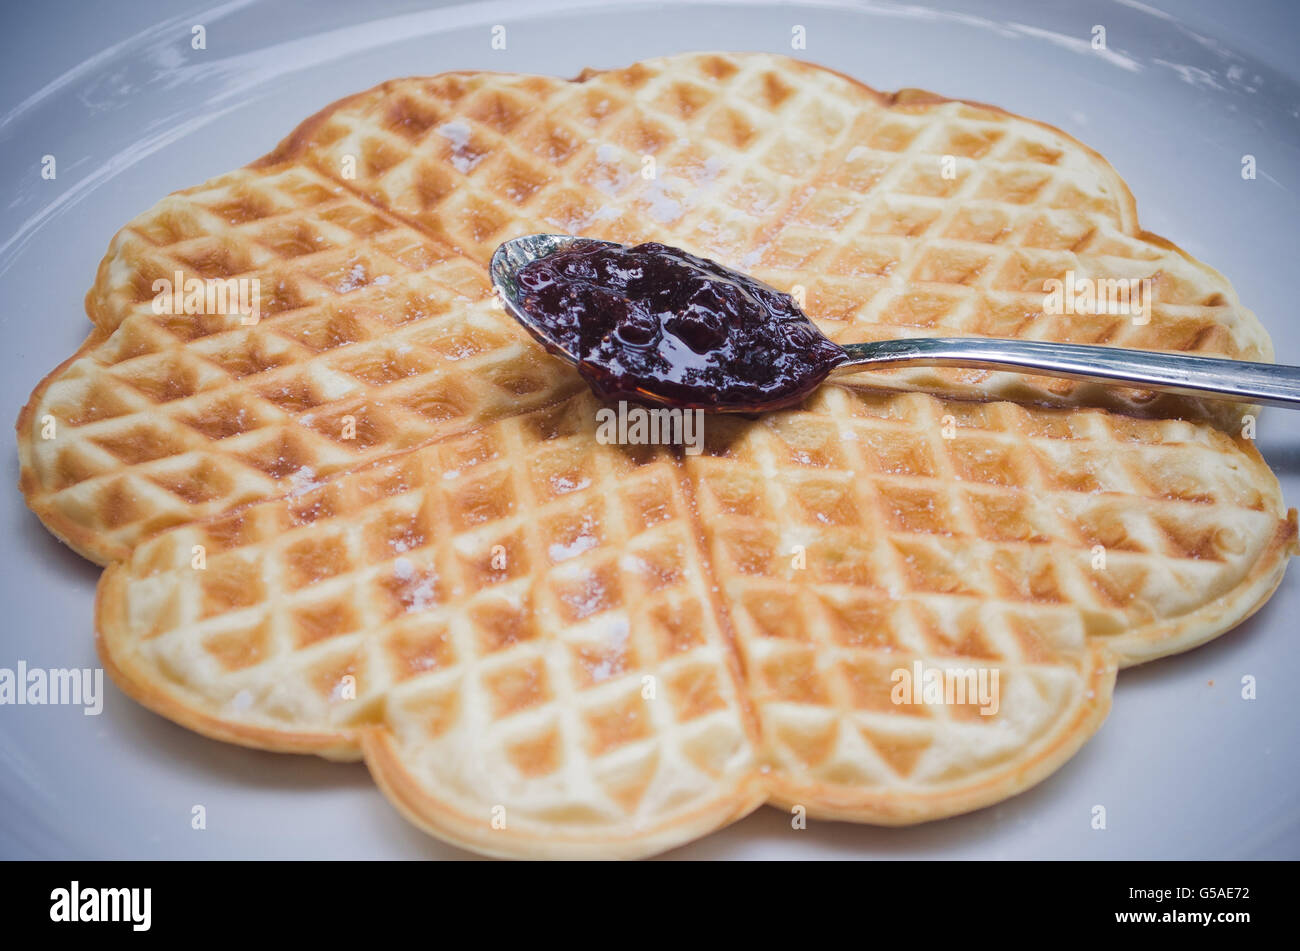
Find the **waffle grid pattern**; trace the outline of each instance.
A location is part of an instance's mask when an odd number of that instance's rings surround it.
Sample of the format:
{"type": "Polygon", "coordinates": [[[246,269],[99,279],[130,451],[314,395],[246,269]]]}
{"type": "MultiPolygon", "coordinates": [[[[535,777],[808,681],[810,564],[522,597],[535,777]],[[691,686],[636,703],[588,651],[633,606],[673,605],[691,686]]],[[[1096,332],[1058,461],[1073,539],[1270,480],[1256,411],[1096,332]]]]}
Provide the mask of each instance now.
{"type": "Polygon", "coordinates": [[[122,233],[117,244],[138,262],[135,299],[105,341],[94,335],[77,360],[50,382],[39,411],[56,419],[55,438],[30,440],[31,482],[47,490],[40,503],[95,536],[85,552],[101,562],[124,556],[144,534],[310,485],[328,475],[573,393],[578,384],[492,309],[483,270],[303,169],[288,169],[270,176],[237,176],[168,200],[162,211],[122,233]],[[154,273],[172,279],[175,270],[207,279],[258,279],[266,289],[260,322],[252,327],[228,315],[155,315],[151,304],[154,273]],[[280,255],[274,276],[257,270],[258,252],[273,248],[280,255]],[[237,265],[218,248],[246,248],[237,265]],[[166,243],[205,228],[210,235],[166,243]]]}
{"type": "MultiPolygon", "coordinates": [[[[888,99],[825,70],[771,56],[694,54],[586,76],[578,82],[477,73],[392,82],[307,122],[263,162],[166,199],[117,235],[86,303],[96,329],[78,355],[41,385],[19,423],[24,490],[33,509],[74,548],[107,563],[97,619],[106,666],[137,700],[203,733],[254,746],[364,759],[402,813],[433,834],[492,855],[643,855],[699,836],[770,799],[823,815],[877,822],[921,821],[998,801],[1041,779],[1071,755],[1105,717],[1116,667],[1184,649],[1224,631],[1269,596],[1296,541],[1273,478],[1251,447],[1201,423],[823,388],[804,408],[752,420],[710,418],[706,455],[599,445],[591,431],[597,403],[491,304],[483,266],[498,241],[525,231],[568,230],[621,240],[661,239],[745,268],[779,287],[805,286],[810,314],[841,342],[915,333],[985,333],[1267,357],[1269,340],[1221,277],[1137,229],[1131,196],[1109,166],[1059,133],[991,109],[904,93],[888,99]],[[1075,274],[1150,277],[1158,289],[1152,325],[1041,314],[1043,279],[1075,274]],[[1002,678],[999,714],[889,703],[890,672],[913,661],[997,669],[1002,678]],[[260,279],[262,323],[152,313],[153,281],[175,275],[260,279]],[[47,413],[58,423],[57,439],[37,437],[47,413]],[[496,806],[507,809],[510,834],[494,828],[496,806]],[[657,176],[640,177],[642,156],[655,156],[657,176]]],[[[890,384],[1066,404],[1112,395],[1003,373],[900,371],[890,384]]],[[[1159,410],[1138,393],[1118,405],[1159,410]]]]}
{"type": "Polygon", "coordinates": [[[724,420],[710,428],[710,451],[686,462],[699,500],[700,519],[729,605],[768,750],[792,774],[806,773],[829,785],[877,789],[930,787],[986,768],[1042,739],[1090,686],[1088,665],[1105,663],[1089,642],[1129,661],[1145,656],[1146,645],[1132,634],[1164,618],[1184,616],[1239,586],[1274,540],[1278,499],[1266,496],[1245,472],[1222,464],[1225,436],[1185,422],[1135,423],[1100,412],[1028,411],[1014,404],[955,404],[913,394],[875,401],[832,390],[797,415],[778,414],[753,427],[724,420]],[[927,668],[998,667],[1004,711],[986,717],[969,706],[901,706],[891,701],[891,672],[919,661],[927,668]],[[1094,545],[1105,545],[1106,563],[1096,567],[1094,545]]]}
{"type": "Polygon", "coordinates": [[[1187,422],[1130,420],[1102,413],[949,402],[911,393],[885,398],[829,389],[802,410],[769,415],[757,424],[715,417],[703,456],[600,445],[593,435],[598,404],[588,393],[329,480],[311,490],[165,533],[110,570],[101,629],[119,680],[157,710],[219,737],[268,746],[354,756],[370,730],[398,759],[373,766],[381,783],[414,783],[433,803],[416,820],[440,835],[482,850],[520,855],[525,846],[485,830],[491,808],[505,807],[515,835],[593,837],[605,829],[657,829],[702,801],[749,802],[754,787],[822,814],[887,822],[934,818],[1007,796],[1060,763],[1095,729],[1108,706],[1116,662],[1150,657],[1149,628],[1186,620],[1154,646],[1162,654],[1206,636],[1197,613],[1249,585],[1259,565],[1278,571],[1278,545],[1294,543],[1294,525],[1279,528],[1279,498],[1261,489],[1255,464],[1218,431],[1187,422]],[[894,672],[919,662],[928,668],[997,671],[997,711],[893,702],[894,672]],[[1104,538],[1109,562],[1098,571],[1092,546],[1104,538]],[[206,568],[193,569],[194,545],[204,547],[206,568]],[[806,546],[806,565],[794,568],[795,545],[806,546]],[[654,677],[656,700],[645,700],[645,677],[654,677]]]}
{"type": "Polygon", "coordinates": [[[512,419],[340,478],[292,498],[263,503],[222,519],[185,527],[139,546],[130,563],[133,579],[124,607],[127,616],[156,622],[141,641],[108,643],[113,657],[133,675],[168,682],[188,706],[211,709],[257,730],[306,732],[329,749],[357,746],[352,728],[383,721],[448,783],[451,801],[529,803],[518,819],[579,826],[651,821],[710,789],[722,775],[752,771],[752,753],[726,636],[720,627],[682,484],[683,473],[666,451],[599,446],[593,439],[594,399],[584,394],[572,402],[512,419]],[[203,570],[193,568],[195,545],[205,553],[203,570]]]}

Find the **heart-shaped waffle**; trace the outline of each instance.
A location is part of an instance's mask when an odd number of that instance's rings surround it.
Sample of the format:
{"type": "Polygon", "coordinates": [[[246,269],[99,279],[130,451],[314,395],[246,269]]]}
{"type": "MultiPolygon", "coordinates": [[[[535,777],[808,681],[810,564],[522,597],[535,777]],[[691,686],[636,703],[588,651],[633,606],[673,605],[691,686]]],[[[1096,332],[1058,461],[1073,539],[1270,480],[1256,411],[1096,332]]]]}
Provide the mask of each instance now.
{"type": "Polygon", "coordinates": [[[811,317],[841,342],[922,333],[1018,336],[1268,358],[1269,338],[1220,275],[1138,228],[1131,195],[1103,160],[1060,132],[997,110],[916,93],[884,96],[820,67],[760,54],[684,54],[571,81],[484,73],[395,81],[326,108],[260,163],[168,198],[117,234],[86,302],[95,328],[81,350],[40,384],[18,422],[23,492],[48,527],[107,570],[97,606],[102,657],[124,690],[180,724],[233,743],[365,760],[392,802],[421,827],[460,845],[498,855],[642,856],[699,836],[770,800],[821,815],[887,824],[937,818],[1000,800],[1043,778],[1092,735],[1107,711],[1116,667],[1188,648],[1230,628],[1269,597],[1295,545],[1296,524],[1253,446],[1206,423],[1157,418],[1161,412],[1202,413],[1201,404],[998,373],[909,369],[890,375],[890,386],[1097,408],[1048,409],[826,387],[801,408],[750,420],[709,417],[704,450],[606,445],[596,438],[597,404],[569,369],[545,355],[490,299],[484,263],[499,240],[536,230],[567,230],[620,240],[659,239],[713,256],[805,297],[811,317]],[[157,313],[157,282],[175,276],[260,282],[261,317],[157,313]],[[1045,280],[1148,280],[1147,314],[1045,314],[1045,280]],[[972,697],[929,696],[932,674],[945,686],[969,676],[972,697]]]}

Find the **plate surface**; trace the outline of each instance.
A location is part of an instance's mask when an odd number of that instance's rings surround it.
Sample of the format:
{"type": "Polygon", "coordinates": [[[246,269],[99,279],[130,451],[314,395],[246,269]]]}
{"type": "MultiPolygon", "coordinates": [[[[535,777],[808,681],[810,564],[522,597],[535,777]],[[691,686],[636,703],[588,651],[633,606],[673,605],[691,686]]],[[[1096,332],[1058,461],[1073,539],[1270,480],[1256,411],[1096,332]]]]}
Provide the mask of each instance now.
{"type": "MultiPolygon", "coordinates": [[[[473,68],[575,76],[584,66],[609,67],[679,50],[722,49],[790,52],[793,27],[804,26],[808,46],[795,54],[885,89],[909,86],[991,103],[1060,126],[1107,156],[1137,195],[1143,223],[1224,272],[1271,331],[1280,362],[1300,363],[1300,329],[1293,289],[1300,206],[1300,74],[1292,50],[1300,9],[1286,3],[1124,2],[1061,4],[996,0],[937,0],[937,7],[825,1],[817,4],[580,2],[441,4],[276,3],[239,0],[216,7],[157,2],[87,6],[59,0],[16,9],[0,60],[0,173],[9,193],[0,204],[0,408],[12,419],[41,375],[70,354],[88,329],[81,301],[114,230],[165,194],[237,167],[266,152],[300,120],[335,99],[392,77],[473,68]],[[506,49],[491,48],[494,25],[506,26],[506,49]],[[45,155],[55,156],[57,178],[40,175],[45,155]],[[204,26],[206,49],[191,48],[194,26],[204,26]],[[1106,50],[1092,47],[1095,26],[1106,28],[1106,50]],[[1256,178],[1241,176],[1245,155],[1255,156],[1256,178]]],[[[770,808],[671,855],[684,858],[1156,858],[1300,858],[1300,637],[1300,569],[1293,568],[1270,603],[1240,629],[1194,652],[1120,674],[1112,713],[1096,738],[1048,781],[1017,798],[971,815],[907,830],[818,823],[794,832],[786,815],[770,808]],[[1090,825],[1095,805],[1106,807],[1107,830],[1090,825]],[[1257,700],[1241,698],[1246,676],[1256,678],[1257,700]]],[[[375,790],[363,767],[243,750],[198,737],[141,709],[106,682],[99,717],[70,706],[0,706],[0,858],[464,857],[407,825],[375,790]],[[206,829],[191,828],[195,805],[206,810],[206,829]]],[[[1,668],[96,666],[91,623],[97,569],[61,547],[24,508],[16,490],[13,434],[4,428],[10,487],[0,511],[1,668]]],[[[1260,419],[1258,440],[1293,505],[1300,504],[1300,414],[1273,409],[1260,419]]]]}

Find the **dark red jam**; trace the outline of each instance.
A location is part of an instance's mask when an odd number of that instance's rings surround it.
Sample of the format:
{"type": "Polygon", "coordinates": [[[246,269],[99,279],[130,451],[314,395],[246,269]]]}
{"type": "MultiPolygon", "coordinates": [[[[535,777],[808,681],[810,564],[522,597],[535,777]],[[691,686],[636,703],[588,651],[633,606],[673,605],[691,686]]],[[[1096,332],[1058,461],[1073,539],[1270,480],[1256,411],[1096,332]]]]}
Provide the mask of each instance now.
{"type": "Polygon", "coordinates": [[[539,333],[578,362],[579,371],[599,396],[608,399],[650,400],[688,408],[733,411],[782,408],[801,401],[846,357],[843,350],[820,334],[788,295],[717,263],[662,244],[648,243],[630,248],[580,240],[568,248],[528,263],[518,272],[519,302],[539,333]]]}

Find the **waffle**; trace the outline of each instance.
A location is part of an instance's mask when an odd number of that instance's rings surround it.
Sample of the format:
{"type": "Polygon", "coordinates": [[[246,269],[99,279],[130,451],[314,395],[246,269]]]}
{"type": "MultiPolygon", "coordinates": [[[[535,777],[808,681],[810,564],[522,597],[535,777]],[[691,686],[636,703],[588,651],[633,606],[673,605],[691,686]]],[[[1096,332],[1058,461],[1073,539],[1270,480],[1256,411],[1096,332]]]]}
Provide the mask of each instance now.
{"type": "Polygon", "coordinates": [[[768,416],[758,423],[712,418],[704,455],[686,459],[715,578],[725,599],[762,736],[761,756],[770,801],[823,817],[886,824],[910,823],[967,811],[1022,791],[1063,763],[1099,726],[1109,707],[1116,669],[1199,645],[1255,611],[1277,587],[1296,540],[1295,512],[1285,512],[1275,481],[1255,451],[1210,428],[1179,421],[1140,421],[1099,411],[1030,410],[1011,403],[946,402],[927,396],[864,397],[827,387],[801,412],[768,416]],[[899,703],[897,672],[915,669],[997,672],[1000,709],[986,716],[979,705],[899,703]]]}
{"type": "MultiPolygon", "coordinates": [[[[50,529],[90,559],[107,564],[155,530],[286,490],[293,484],[473,427],[480,421],[563,397],[575,383],[486,304],[485,264],[497,242],[535,230],[562,230],[619,240],[660,239],[738,266],[783,289],[800,289],[812,319],[840,343],[920,334],[985,335],[1098,343],[1268,360],[1270,340],[1224,278],[1138,227],[1133,198],[1109,164],[1061,132],[994,109],[910,92],[887,96],[811,64],[759,54],[686,54],[570,81],[482,72],[395,81],[328,107],[255,165],[165,199],[116,235],[86,301],[96,330],[76,357],[39,386],[18,425],[24,494],[50,529]],[[231,318],[154,315],[154,281],[179,272],[210,279],[257,278],[263,289],[263,323],[250,328],[231,318]],[[1108,315],[1044,316],[1044,281],[1076,277],[1150,278],[1154,292],[1149,323],[1108,315]],[[358,438],[341,439],[343,416],[357,418],[358,438]],[[643,156],[654,156],[656,178],[642,178],[643,156]],[[47,416],[58,423],[55,439],[40,438],[47,416]],[[955,178],[942,177],[948,155],[955,178]]],[[[1084,403],[1155,415],[1205,414],[1237,430],[1243,408],[1066,381],[970,370],[910,367],[858,377],[897,388],[1045,403],[1084,403]]]]}
{"type": "Polygon", "coordinates": [[[599,446],[593,435],[596,401],[584,393],[558,406],[518,416],[328,481],[311,491],[163,533],[105,572],[98,608],[102,653],[115,679],[142,703],[198,731],[231,742],[349,759],[364,751],[377,780],[404,812],[442,838],[494,855],[638,855],[689,840],[754,809],[764,800],[739,673],[698,539],[684,473],[666,449],[599,446]],[[205,569],[193,570],[195,545],[205,552],[205,569]]]}
{"type": "Polygon", "coordinates": [[[22,486],[29,503],[52,531],[87,557],[102,564],[125,557],[138,540],[160,529],[305,487],[328,475],[564,396],[582,385],[493,307],[484,270],[307,168],[285,167],[268,173],[244,170],[170,197],[116,236],[87,304],[97,326],[81,349],[38,387],[18,423],[22,486]],[[179,272],[217,279],[245,277],[260,281],[260,319],[254,326],[225,315],[154,314],[153,281],[179,272]],[[125,259],[134,262],[129,288],[105,289],[104,275],[117,273],[125,259]],[[54,419],[54,438],[42,438],[45,420],[54,419]]]}
{"type": "Polygon", "coordinates": [[[545,355],[490,299],[484,265],[500,239],[554,229],[622,240],[658,239],[709,255],[804,296],[810,316],[841,343],[920,333],[1013,335],[1268,359],[1268,338],[1222,277],[1137,226],[1131,195],[1107,164],[1062,133],[991,108],[910,92],[886,97],[825,69],[758,54],[685,54],[572,81],[464,73],[389,83],[326,108],[255,165],[169,197],[116,235],[86,301],[93,328],[83,348],[39,385],[18,421],[23,493],[48,528],[106,570],[96,606],[101,657],[118,684],[146,706],[208,736],[260,748],[366,761],[383,792],[419,827],[456,844],[493,855],[624,857],[651,854],[700,836],[769,801],[823,816],[889,824],[938,818],[998,801],[1038,781],[1067,759],[1105,718],[1117,668],[1186,649],[1231,628],[1269,597],[1295,547],[1296,524],[1253,446],[1214,427],[1201,403],[1001,373],[907,369],[882,380],[990,402],[823,387],[803,408],[751,419],[710,417],[706,453],[601,445],[593,436],[596,403],[569,368],[545,355]],[[1074,275],[1149,279],[1156,290],[1148,324],[1108,315],[1044,316],[1044,280],[1074,275]],[[177,274],[258,279],[262,319],[154,313],[155,281],[177,274]],[[894,700],[895,674],[915,666],[997,675],[997,709],[894,700]]]}
{"type": "Polygon", "coordinates": [[[491,855],[603,857],[646,855],[709,832],[770,799],[820,815],[891,824],[935,818],[994,802],[1041,779],[1086,741],[1107,712],[1117,667],[1204,641],[1253,610],[1277,584],[1296,533],[1258,456],[1207,426],[993,404],[946,403],[919,393],[885,397],[828,388],[803,409],[751,420],[711,417],[704,454],[692,458],[664,448],[603,446],[595,439],[596,400],[587,393],[328,480],[309,491],[161,533],[104,574],[96,613],[102,656],[115,681],[143,704],[203,734],[263,748],[365,758],[379,785],[406,816],[438,837],[491,855]],[[998,671],[997,710],[892,703],[894,672],[917,664],[998,671]],[[1104,569],[1093,566],[1098,543],[1110,552],[1104,569]],[[805,546],[806,565],[793,567],[794,545],[805,546]]]}

